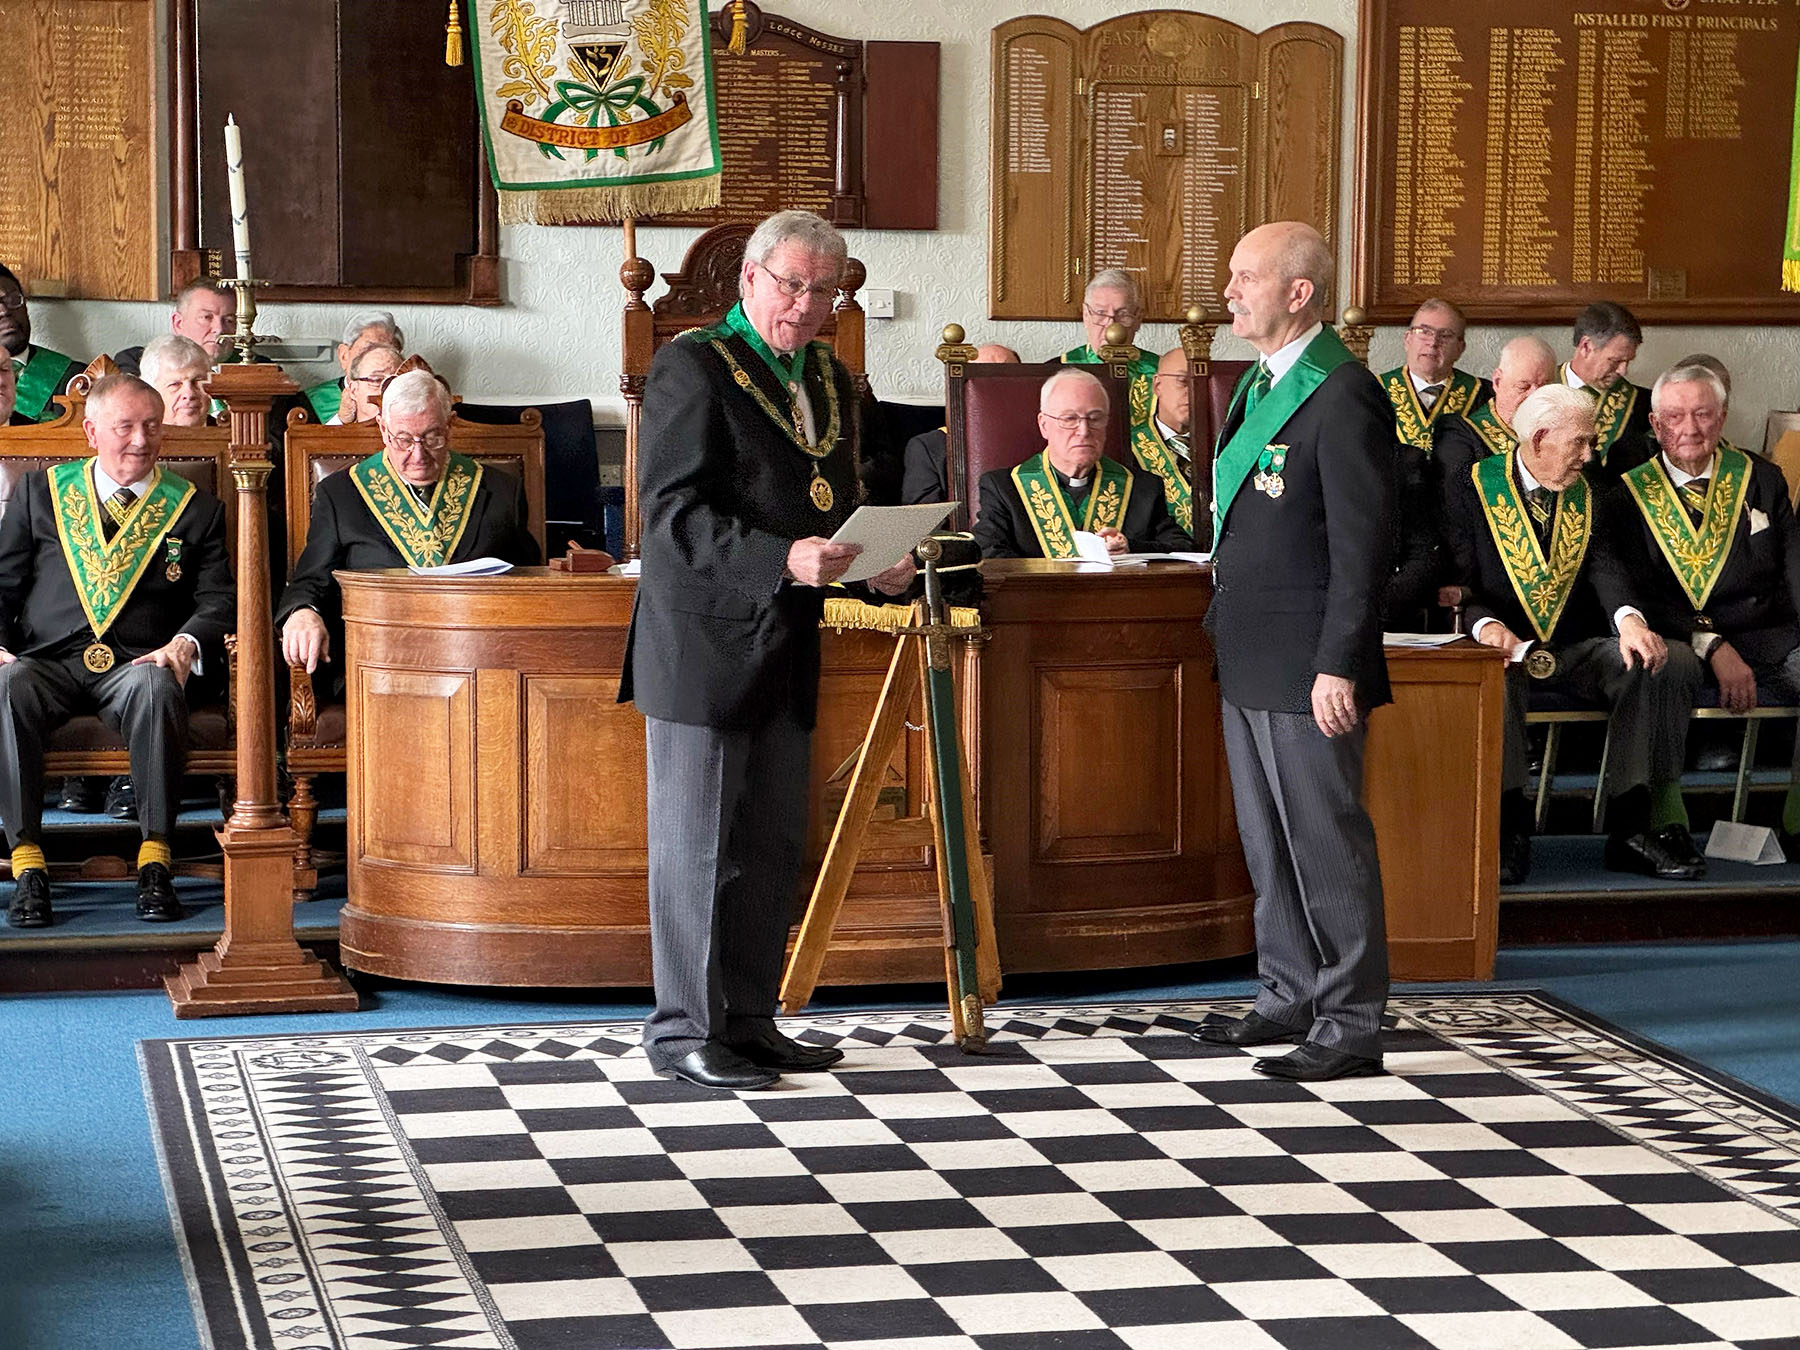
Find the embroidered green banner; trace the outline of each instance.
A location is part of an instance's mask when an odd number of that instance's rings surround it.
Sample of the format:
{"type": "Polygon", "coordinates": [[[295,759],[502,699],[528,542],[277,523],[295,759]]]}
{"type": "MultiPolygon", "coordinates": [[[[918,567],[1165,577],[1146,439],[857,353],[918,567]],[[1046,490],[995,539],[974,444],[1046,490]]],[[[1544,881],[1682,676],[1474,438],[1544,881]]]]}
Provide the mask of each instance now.
{"type": "Polygon", "coordinates": [[[1781,269],[1781,289],[1791,292],[1800,292],[1800,75],[1797,75],[1793,133],[1790,160],[1789,206],[1781,269]]]}
{"type": "Polygon", "coordinates": [[[427,567],[450,563],[468,522],[470,512],[484,469],[475,461],[452,451],[445,469],[434,488],[428,504],[421,503],[407,484],[389,467],[382,450],[353,465],[349,474],[363,500],[408,566],[427,567]]]}
{"type": "Polygon", "coordinates": [[[102,506],[98,499],[88,459],[58,463],[48,470],[53,510],[59,540],[84,611],[97,638],[103,637],[132,593],[157,548],[196,489],[190,481],[159,467],[154,485],[131,505],[110,542],[105,537],[101,522],[102,506]]]}

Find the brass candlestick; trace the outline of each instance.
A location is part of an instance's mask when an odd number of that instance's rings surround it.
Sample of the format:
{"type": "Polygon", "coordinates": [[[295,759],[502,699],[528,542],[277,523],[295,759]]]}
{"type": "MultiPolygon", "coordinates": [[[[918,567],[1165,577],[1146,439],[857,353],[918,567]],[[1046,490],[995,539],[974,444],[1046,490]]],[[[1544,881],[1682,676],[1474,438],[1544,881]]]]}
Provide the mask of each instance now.
{"type": "Polygon", "coordinates": [[[276,335],[255,333],[254,326],[258,311],[255,298],[255,288],[273,286],[273,281],[257,278],[233,277],[224,280],[236,291],[237,300],[236,319],[234,331],[221,337],[221,347],[229,345],[237,354],[238,361],[249,364],[255,360],[255,348],[260,344],[278,343],[282,340],[276,335]]]}

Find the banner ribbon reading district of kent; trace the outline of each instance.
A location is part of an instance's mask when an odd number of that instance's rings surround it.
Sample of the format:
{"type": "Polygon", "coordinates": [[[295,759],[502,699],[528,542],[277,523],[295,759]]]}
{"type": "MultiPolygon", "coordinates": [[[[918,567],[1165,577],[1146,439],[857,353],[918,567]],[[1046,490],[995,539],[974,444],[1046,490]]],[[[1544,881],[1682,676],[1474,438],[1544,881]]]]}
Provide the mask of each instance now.
{"type": "Polygon", "coordinates": [[[1781,284],[1783,291],[1800,292],[1800,73],[1796,75],[1794,127],[1790,165],[1789,205],[1781,269],[1781,284]]]}
{"type": "Polygon", "coordinates": [[[548,224],[687,212],[719,204],[721,165],[713,95],[709,18],[704,0],[470,0],[476,71],[486,148],[503,222],[548,224]]]}

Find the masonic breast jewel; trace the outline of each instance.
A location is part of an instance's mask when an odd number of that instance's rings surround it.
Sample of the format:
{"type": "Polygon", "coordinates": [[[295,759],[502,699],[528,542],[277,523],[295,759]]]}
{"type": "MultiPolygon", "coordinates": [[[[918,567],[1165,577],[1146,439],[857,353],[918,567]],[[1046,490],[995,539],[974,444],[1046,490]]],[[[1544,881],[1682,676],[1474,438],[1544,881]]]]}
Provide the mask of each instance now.
{"type": "Polygon", "coordinates": [[[1280,498],[1285,490],[1285,483],[1282,476],[1289,447],[1284,444],[1268,444],[1259,456],[1253,486],[1274,500],[1280,498]]]}

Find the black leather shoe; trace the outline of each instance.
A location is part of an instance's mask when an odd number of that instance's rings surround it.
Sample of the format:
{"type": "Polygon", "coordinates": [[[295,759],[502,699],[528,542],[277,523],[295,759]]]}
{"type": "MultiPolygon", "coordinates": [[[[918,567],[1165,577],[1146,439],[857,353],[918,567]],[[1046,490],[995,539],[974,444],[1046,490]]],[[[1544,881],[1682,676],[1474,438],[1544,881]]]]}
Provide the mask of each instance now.
{"type": "Polygon", "coordinates": [[[93,777],[68,777],[63,780],[61,797],[58,804],[60,810],[80,814],[95,814],[101,811],[105,793],[105,780],[93,777]]]}
{"type": "Polygon", "coordinates": [[[1307,1029],[1290,1027],[1251,1011],[1240,1019],[1217,1013],[1209,1014],[1192,1034],[1195,1038],[1208,1043],[1246,1047],[1302,1040],[1307,1029]]]}
{"type": "Polygon", "coordinates": [[[1324,1081],[1342,1078],[1379,1075],[1384,1072],[1381,1059],[1353,1055],[1311,1042],[1304,1042],[1285,1056],[1260,1058],[1251,1067],[1266,1076],[1293,1081],[1324,1081]]]}
{"type": "Polygon", "coordinates": [[[776,1071],[753,1064],[722,1043],[709,1041],[678,1059],[657,1069],[660,1076],[678,1079],[706,1088],[722,1090],[750,1090],[766,1088],[780,1080],[776,1071]]]}
{"type": "Polygon", "coordinates": [[[1686,839],[1686,830],[1677,825],[1660,831],[1610,835],[1605,846],[1604,863],[1608,870],[1631,872],[1666,880],[1693,880],[1703,875],[1706,869],[1704,859],[1694,852],[1691,839],[1686,839]],[[1673,848],[1667,836],[1670,829],[1680,830],[1681,837],[1686,840],[1686,853],[1680,852],[1678,840],[1673,848]]]}
{"type": "Polygon", "coordinates": [[[185,918],[185,913],[174,892],[170,869],[162,863],[150,862],[139,869],[136,911],[138,919],[148,922],[168,922],[185,918]]]}
{"type": "Polygon", "coordinates": [[[728,1040],[724,1043],[728,1049],[754,1066],[779,1072],[811,1072],[825,1070],[843,1059],[843,1052],[838,1048],[807,1045],[789,1038],[771,1026],[748,1038],[728,1040]]]}
{"type": "Polygon", "coordinates": [[[1500,843],[1499,862],[1499,882],[1504,886],[1523,882],[1529,874],[1531,866],[1531,837],[1522,832],[1503,835],[1500,843]]]}
{"type": "Polygon", "coordinates": [[[1687,827],[1675,822],[1655,832],[1653,837],[1659,840],[1671,858],[1683,866],[1695,869],[1694,875],[1703,877],[1707,868],[1706,859],[1696,846],[1687,827]]]}
{"type": "Polygon", "coordinates": [[[106,789],[104,813],[116,820],[137,820],[137,808],[134,786],[130,776],[120,775],[111,780],[106,789]]]}
{"type": "Polygon", "coordinates": [[[30,868],[21,872],[15,879],[14,895],[6,915],[7,925],[19,928],[42,928],[53,924],[48,872],[39,868],[30,868]]]}

